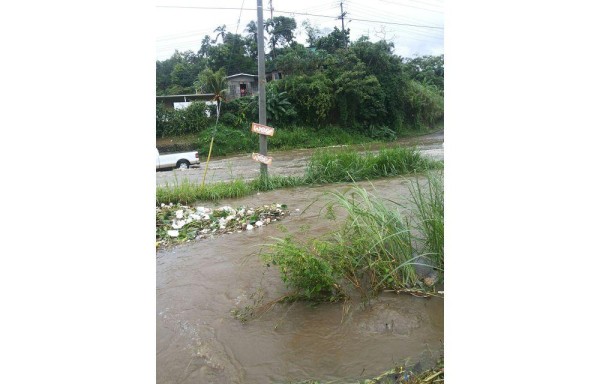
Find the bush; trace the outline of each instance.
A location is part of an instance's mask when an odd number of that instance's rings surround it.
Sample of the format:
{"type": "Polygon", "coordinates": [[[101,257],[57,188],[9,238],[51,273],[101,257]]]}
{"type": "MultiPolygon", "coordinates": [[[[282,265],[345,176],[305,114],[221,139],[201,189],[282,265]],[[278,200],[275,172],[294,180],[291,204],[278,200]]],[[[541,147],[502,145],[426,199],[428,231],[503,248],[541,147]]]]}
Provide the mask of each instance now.
{"type": "Polygon", "coordinates": [[[443,119],[444,113],[444,98],[434,87],[425,85],[411,79],[407,84],[404,101],[405,99],[405,122],[417,129],[428,127],[433,127],[433,125],[443,119]]]}
{"type": "MultiPolygon", "coordinates": [[[[216,129],[211,156],[222,156],[233,153],[245,153],[254,151],[258,151],[258,140],[255,134],[252,134],[248,128],[247,132],[219,124],[216,129]]],[[[201,131],[198,141],[198,151],[200,156],[208,156],[209,149],[214,126],[202,132],[201,131]]]]}
{"type": "Polygon", "coordinates": [[[176,110],[167,108],[161,103],[157,103],[156,108],[156,136],[159,137],[184,135],[184,134],[201,132],[210,126],[212,119],[206,116],[207,106],[203,101],[195,101],[185,109],[181,110],[176,110]]]}
{"type": "Polygon", "coordinates": [[[280,270],[282,280],[287,286],[295,289],[295,298],[312,301],[336,301],[340,296],[339,287],[336,283],[337,277],[333,266],[328,260],[320,256],[322,249],[327,244],[316,241],[309,247],[293,242],[291,236],[284,239],[278,239],[275,243],[270,246],[271,252],[264,257],[265,262],[278,266],[280,270]]]}

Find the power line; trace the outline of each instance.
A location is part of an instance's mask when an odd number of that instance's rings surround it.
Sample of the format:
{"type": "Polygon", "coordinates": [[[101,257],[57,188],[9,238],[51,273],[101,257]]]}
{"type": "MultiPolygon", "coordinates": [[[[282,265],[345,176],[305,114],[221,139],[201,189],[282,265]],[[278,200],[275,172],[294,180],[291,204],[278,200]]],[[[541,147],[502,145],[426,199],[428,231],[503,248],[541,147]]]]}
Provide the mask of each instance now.
{"type": "Polygon", "coordinates": [[[444,29],[443,27],[433,26],[419,25],[403,23],[389,22],[381,21],[367,20],[363,19],[351,18],[353,20],[366,22],[370,22],[382,24],[387,24],[403,26],[419,27],[423,28],[440,29],[444,29]]]}
{"type": "MultiPolygon", "coordinates": [[[[248,8],[217,7],[209,7],[187,6],[156,6],[162,8],[173,8],[196,9],[225,10],[238,10],[256,11],[256,9],[248,8]]],[[[420,28],[443,29],[443,27],[435,26],[422,25],[403,23],[387,22],[381,21],[352,18],[354,20],[358,21],[397,25],[404,26],[416,27],[420,28]]],[[[332,19],[339,19],[339,15],[332,16],[307,13],[296,11],[280,11],[274,10],[275,13],[280,13],[293,15],[297,15],[318,17],[322,17],[332,19]]]]}
{"type": "Polygon", "coordinates": [[[406,15],[403,11],[400,14],[396,13],[391,13],[392,10],[388,9],[384,11],[365,6],[361,3],[357,3],[353,0],[349,0],[348,2],[350,10],[354,9],[358,11],[362,17],[370,18],[370,19],[374,18],[380,20],[418,24],[430,25],[431,23],[429,20],[425,21],[422,18],[414,17],[414,12],[408,12],[406,15]]]}

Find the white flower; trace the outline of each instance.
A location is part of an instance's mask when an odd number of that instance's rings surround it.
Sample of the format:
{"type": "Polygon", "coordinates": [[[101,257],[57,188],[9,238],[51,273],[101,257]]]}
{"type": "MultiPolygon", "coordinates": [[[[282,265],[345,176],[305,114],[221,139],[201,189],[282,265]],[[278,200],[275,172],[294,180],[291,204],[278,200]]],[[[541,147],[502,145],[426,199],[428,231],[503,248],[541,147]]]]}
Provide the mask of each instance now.
{"type": "Polygon", "coordinates": [[[179,235],[179,231],[177,230],[168,230],[167,233],[169,236],[174,237],[178,237],[179,235]]]}

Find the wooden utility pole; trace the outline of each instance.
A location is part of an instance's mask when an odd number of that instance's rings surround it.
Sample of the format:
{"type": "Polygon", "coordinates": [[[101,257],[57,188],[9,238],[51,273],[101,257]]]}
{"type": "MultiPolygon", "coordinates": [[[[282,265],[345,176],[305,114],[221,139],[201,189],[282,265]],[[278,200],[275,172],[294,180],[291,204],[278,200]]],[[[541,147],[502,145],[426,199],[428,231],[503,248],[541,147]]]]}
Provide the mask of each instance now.
{"type": "MultiPolygon", "coordinates": [[[[264,39],[263,16],[263,9],[262,0],[257,0],[257,19],[258,39],[257,43],[258,51],[258,63],[259,109],[259,124],[266,125],[266,81],[265,70],[264,39]]],[[[267,135],[259,134],[259,153],[262,155],[267,156],[267,135]]],[[[268,178],[268,166],[262,162],[260,165],[260,171],[261,177],[268,178]]]]}
{"type": "Polygon", "coordinates": [[[344,17],[345,17],[347,13],[343,11],[343,1],[340,2],[341,14],[339,18],[342,22],[342,30],[344,41],[344,47],[347,47],[346,36],[344,30],[345,32],[344,21],[344,17]]]}

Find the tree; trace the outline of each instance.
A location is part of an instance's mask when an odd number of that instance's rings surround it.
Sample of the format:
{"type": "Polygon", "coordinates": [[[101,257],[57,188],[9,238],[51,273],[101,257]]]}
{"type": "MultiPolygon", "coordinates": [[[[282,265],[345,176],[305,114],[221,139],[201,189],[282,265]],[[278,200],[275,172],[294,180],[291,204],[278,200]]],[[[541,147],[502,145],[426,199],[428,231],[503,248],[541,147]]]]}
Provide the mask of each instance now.
{"type": "Polygon", "coordinates": [[[225,68],[227,75],[244,72],[245,73],[256,73],[257,61],[250,56],[248,44],[248,40],[238,34],[226,33],[224,43],[210,46],[208,49],[208,65],[214,72],[221,68],[225,68]]]}
{"type": "Polygon", "coordinates": [[[314,43],[316,48],[324,50],[330,53],[335,53],[339,49],[346,47],[346,43],[349,39],[350,30],[346,28],[343,32],[336,27],[334,29],[329,35],[318,38],[314,43]]]}
{"type": "Polygon", "coordinates": [[[209,54],[209,50],[211,42],[209,35],[205,35],[201,43],[201,46],[199,51],[198,52],[199,55],[204,58],[207,58],[209,54]]]}
{"type": "MultiPolygon", "coordinates": [[[[248,34],[246,36],[246,45],[249,56],[255,61],[257,61],[258,55],[258,29],[257,25],[254,21],[250,21],[246,26],[245,30],[248,34]]],[[[266,40],[265,36],[262,38],[266,40]]]]}
{"type": "Polygon", "coordinates": [[[327,77],[333,81],[337,112],[341,123],[345,125],[352,126],[371,124],[378,124],[384,121],[386,114],[384,101],[385,96],[377,77],[368,73],[367,67],[351,50],[339,50],[337,54],[330,57],[327,62],[327,77]]]}
{"type": "Polygon", "coordinates": [[[307,42],[309,46],[310,47],[314,47],[316,43],[317,40],[324,35],[322,31],[318,28],[311,25],[311,24],[308,20],[304,20],[302,24],[308,37],[307,38],[307,42]]]}
{"type": "Polygon", "coordinates": [[[334,103],[333,83],[323,72],[319,72],[311,76],[301,75],[289,76],[283,79],[282,82],[292,104],[296,109],[298,117],[303,124],[315,125],[319,126],[327,122],[330,116],[334,103]]]}
{"type": "Polygon", "coordinates": [[[406,67],[408,75],[413,79],[418,81],[426,85],[434,87],[443,93],[444,87],[444,55],[437,56],[424,56],[406,60],[406,67]]]}
{"type": "Polygon", "coordinates": [[[294,39],[294,31],[297,27],[295,19],[283,16],[277,16],[272,19],[268,19],[265,23],[265,28],[267,32],[271,35],[271,50],[273,54],[277,45],[283,46],[288,45],[292,43],[294,39]]]}
{"type": "Polygon", "coordinates": [[[222,68],[215,72],[210,69],[206,69],[199,74],[199,85],[208,92],[214,94],[213,100],[216,101],[216,111],[217,113],[215,126],[213,130],[206,165],[204,175],[202,182],[202,188],[204,185],[205,179],[211,154],[219,118],[221,104],[225,98],[227,91],[227,83],[225,74],[225,70],[222,68]]]}
{"type": "Polygon", "coordinates": [[[214,30],[214,32],[217,32],[217,34],[212,42],[212,43],[216,43],[217,41],[220,36],[223,43],[225,42],[226,32],[226,25],[221,25],[214,30]]]}
{"type": "Polygon", "coordinates": [[[275,61],[275,67],[287,75],[299,74],[311,75],[322,68],[327,53],[323,51],[314,51],[306,48],[302,45],[295,43],[292,46],[284,48],[279,54],[275,61]]]}

